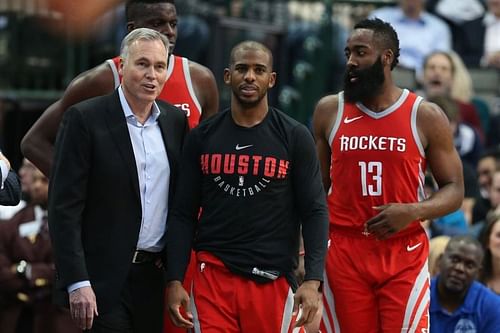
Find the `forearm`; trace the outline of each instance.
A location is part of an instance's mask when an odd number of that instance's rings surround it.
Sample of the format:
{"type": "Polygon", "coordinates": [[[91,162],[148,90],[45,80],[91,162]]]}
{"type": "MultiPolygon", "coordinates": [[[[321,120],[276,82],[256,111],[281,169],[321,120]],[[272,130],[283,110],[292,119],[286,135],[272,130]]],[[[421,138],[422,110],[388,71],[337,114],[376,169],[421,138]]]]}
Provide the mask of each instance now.
{"type": "Polygon", "coordinates": [[[313,280],[322,281],[323,279],[324,263],[327,250],[328,234],[328,217],[326,210],[318,209],[318,211],[314,218],[312,218],[302,225],[302,233],[304,241],[304,260],[305,272],[304,281],[313,280]]]}
{"type": "Polygon", "coordinates": [[[167,246],[167,281],[178,281],[182,282],[184,279],[185,272],[189,262],[190,258],[194,233],[194,226],[190,226],[185,223],[180,222],[178,223],[173,223],[169,227],[168,233],[172,237],[168,237],[167,246]]]}
{"type": "Polygon", "coordinates": [[[414,207],[415,220],[421,220],[432,219],[446,215],[460,208],[463,200],[464,194],[463,186],[461,186],[457,183],[450,183],[443,186],[426,200],[411,205],[414,207]]]}
{"type": "Polygon", "coordinates": [[[42,171],[45,176],[49,177],[52,165],[53,155],[53,144],[50,142],[40,137],[37,137],[29,132],[23,139],[21,143],[21,150],[24,156],[34,164],[38,168],[42,171]]]}

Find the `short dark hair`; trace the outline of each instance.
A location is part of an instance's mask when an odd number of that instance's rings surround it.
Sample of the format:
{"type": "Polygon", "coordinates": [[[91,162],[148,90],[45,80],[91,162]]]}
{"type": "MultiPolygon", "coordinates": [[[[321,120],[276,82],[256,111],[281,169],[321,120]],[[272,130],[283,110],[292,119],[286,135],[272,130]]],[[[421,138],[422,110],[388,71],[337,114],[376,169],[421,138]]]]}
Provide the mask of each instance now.
{"type": "Polygon", "coordinates": [[[165,3],[169,3],[175,5],[175,0],[128,0],[125,7],[125,12],[127,21],[132,21],[141,13],[145,6],[152,4],[165,3]]]}
{"type": "Polygon", "coordinates": [[[394,59],[391,65],[391,71],[399,62],[400,49],[399,46],[399,40],[397,34],[392,25],[380,19],[377,18],[367,19],[362,20],[355,24],[354,29],[366,29],[374,31],[374,36],[377,41],[383,49],[391,49],[394,55],[394,59]]]}
{"type": "Polygon", "coordinates": [[[235,62],[235,55],[237,51],[242,50],[259,50],[265,52],[269,57],[270,64],[272,70],[273,62],[273,56],[271,50],[263,44],[262,43],[250,40],[248,40],[237,44],[237,45],[233,47],[230,54],[229,64],[230,68],[235,62]]]}
{"type": "Polygon", "coordinates": [[[458,243],[464,243],[468,245],[473,245],[478,249],[480,257],[480,264],[482,264],[482,261],[484,256],[484,252],[482,244],[480,243],[478,239],[472,236],[468,235],[459,235],[451,238],[445,248],[444,253],[446,253],[451,247],[452,246],[458,243]]]}

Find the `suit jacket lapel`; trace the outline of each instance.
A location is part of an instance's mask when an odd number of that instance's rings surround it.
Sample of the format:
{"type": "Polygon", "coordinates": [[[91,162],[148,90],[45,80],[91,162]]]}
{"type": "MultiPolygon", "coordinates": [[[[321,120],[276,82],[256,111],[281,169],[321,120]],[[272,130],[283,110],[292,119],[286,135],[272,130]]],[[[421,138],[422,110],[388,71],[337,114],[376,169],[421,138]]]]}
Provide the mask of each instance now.
{"type": "Polygon", "coordinates": [[[133,188],[140,202],[139,182],[138,179],[136,163],[127,123],[120,102],[118,92],[116,89],[114,93],[111,97],[110,95],[108,106],[105,113],[110,135],[116,144],[118,151],[122,157],[124,162],[124,166],[128,171],[133,188]]]}
{"type": "Polygon", "coordinates": [[[174,147],[173,148],[172,136],[169,141],[169,133],[175,133],[172,126],[175,126],[175,122],[171,120],[172,116],[169,111],[161,110],[160,106],[160,115],[158,118],[158,122],[162,135],[169,162],[170,170],[170,180],[169,195],[169,199],[173,197],[171,192],[174,187],[173,184],[175,177],[174,176],[176,172],[176,162],[172,159],[175,154],[173,151],[174,147]]]}
{"type": "Polygon", "coordinates": [[[167,154],[171,168],[173,163],[172,162],[171,158],[172,154],[172,144],[171,140],[168,140],[168,132],[173,133],[173,128],[170,128],[175,125],[174,124],[174,123],[168,119],[172,117],[171,116],[168,111],[162,110],[160,107],[160,115],[158,118],[158,122],[162,135],[165,147],[166,147],[167,153],[167,154]]]}

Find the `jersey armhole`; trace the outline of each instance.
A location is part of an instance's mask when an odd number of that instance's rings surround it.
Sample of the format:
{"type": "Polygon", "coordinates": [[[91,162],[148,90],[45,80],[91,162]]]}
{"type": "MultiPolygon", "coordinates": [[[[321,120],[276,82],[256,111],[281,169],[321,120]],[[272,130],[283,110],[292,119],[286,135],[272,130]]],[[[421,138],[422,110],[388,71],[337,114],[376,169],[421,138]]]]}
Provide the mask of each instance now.
{"type": "Polygon", "coordinates": [[[338,130],[340,126],[341,120],[343,118],[344,104],[343,91],[338,94],[338,108],[336,117],[334,125],[329,135],[328,140],[329,145],[331,146],[335,135],[338,130]]]}
{"type": "Polygon", "coordinates": [[[120,81],[119,77],[118,70],[115,63],[112,59],[107,59],[106,62],[109,66],[113,74],[114,85],[114,89],[115,89],[120,85],[120,81]]]}

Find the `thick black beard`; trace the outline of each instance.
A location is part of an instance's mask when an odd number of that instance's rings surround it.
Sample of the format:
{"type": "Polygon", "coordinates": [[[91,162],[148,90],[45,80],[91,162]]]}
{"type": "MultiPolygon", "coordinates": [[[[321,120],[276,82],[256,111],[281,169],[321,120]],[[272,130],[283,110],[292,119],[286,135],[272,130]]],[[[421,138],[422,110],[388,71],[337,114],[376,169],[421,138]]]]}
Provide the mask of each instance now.
{"type": "Polygon", "coordinates": [[[356,82],[350,82],[349,72],[349,68],[346,68],[344,75],[344,97],[347,102],[354,103],[373,98],[379,94],[384,83],[385,82],[384,69],[381,57],[372,65],[365,69],[355,69],[351,70],[357,77],[356,82]]]}

